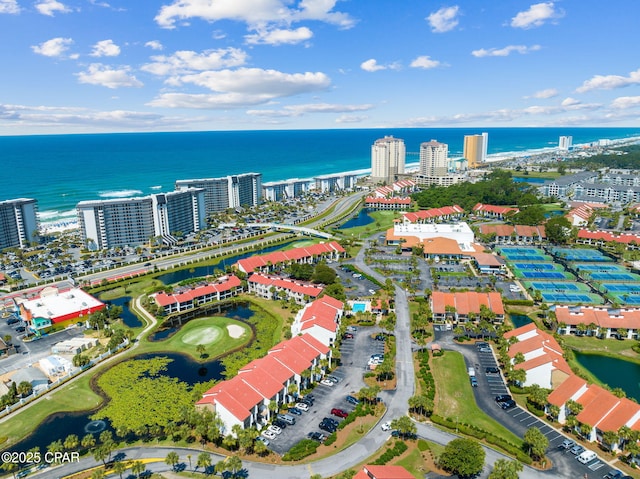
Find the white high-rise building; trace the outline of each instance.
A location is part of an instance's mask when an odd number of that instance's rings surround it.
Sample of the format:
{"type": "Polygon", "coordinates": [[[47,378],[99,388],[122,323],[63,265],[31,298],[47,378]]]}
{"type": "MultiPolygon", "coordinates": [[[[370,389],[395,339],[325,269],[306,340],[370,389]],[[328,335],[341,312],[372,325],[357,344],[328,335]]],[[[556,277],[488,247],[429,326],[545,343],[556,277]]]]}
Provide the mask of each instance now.
{"type": "Polygon", "coordinates": [[[372,172],[371,176],[374,181],[389,183],[393,183],[397,175],[405,173],[405,166],[406,152],[404,140],[396,138],[392,136],[385,136],[384,138],[376,140],[372,146],[371,155],[372,172]]]}
{"type": "Polygon", "coordinates": [[[151,237],[160,237],[167,243],[175,242],[173,235],[178,233],[187,234],[199,231],[206,226],[206,217],[204,211],[204,189],[187,189],[136,198],[124,198],[94,201],[82,201],[76,206],[82,236],[86,246],[91,249],[103,249],[124,246],[136,246],[150,242],[151,237]]]}
{"type": "Polygon", "coordinates": [[[480,135],[465,135],[464,138],[463,157],[467,160],[469,168],[475,168],[486,161],[488,148],[488,133],[485,132],[480,135]]]}
{"type": "Polygon", "coordinates": [[[14,247],[25,248],[36,239],[38,231],[39,225],[37,217],[37,200],[24,198],[10,200],[0,201],[0,249],[14,247]]]}
{"type": "Polygon", "coordinates": [[[559,150],[566,151],[568,151],[572,149],[572,140],[573,140],[572,136],[560,136],[559,139],[559,150]]]}
{"type": "Polygon", "coordinates": [[[448,145],[432,139],[430,142],[423,142],[420,146],[420,158],[419,175],[427,177],[435,177],[446,176],[448,171],[448,145]]]}

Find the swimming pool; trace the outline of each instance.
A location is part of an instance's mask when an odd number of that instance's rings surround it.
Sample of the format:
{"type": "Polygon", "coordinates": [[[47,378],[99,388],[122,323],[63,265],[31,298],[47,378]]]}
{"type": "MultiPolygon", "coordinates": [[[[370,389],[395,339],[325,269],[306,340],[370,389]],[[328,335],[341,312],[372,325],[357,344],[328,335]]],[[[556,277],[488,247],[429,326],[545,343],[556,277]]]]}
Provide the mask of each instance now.
{"type": "Polygon", "coordinates": [[[360,302],[354,302],[352,305],[352,311],[357,313],[358,312],[365,312],[366,310],[366,303],[360,302]]]}

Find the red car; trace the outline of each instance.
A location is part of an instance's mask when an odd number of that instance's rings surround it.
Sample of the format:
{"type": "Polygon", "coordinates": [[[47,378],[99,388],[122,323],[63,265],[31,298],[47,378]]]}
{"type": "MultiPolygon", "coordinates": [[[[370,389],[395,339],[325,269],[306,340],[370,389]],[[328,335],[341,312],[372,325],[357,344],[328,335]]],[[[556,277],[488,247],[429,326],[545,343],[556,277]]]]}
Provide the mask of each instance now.
{"type": "Polygon", "coordinates": [[[334,408],[331,410],[331,414],[337,416],[337,417],[346,418],[348,415],[348,413],[342,409],[334,408]]]}
{"type": "Polygon", "coordinates": [[[354,337],[355,336],[351,333],[345,333],[344,338],[347,339],[353,339],[354,337]]]}

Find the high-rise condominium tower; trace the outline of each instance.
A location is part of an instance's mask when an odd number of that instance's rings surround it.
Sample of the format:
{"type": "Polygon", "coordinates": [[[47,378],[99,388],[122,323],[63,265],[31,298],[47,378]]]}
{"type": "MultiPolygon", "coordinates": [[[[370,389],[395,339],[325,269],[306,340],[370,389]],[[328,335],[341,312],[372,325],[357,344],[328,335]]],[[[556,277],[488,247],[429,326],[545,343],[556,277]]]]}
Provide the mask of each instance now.
{"type": "Polygon", "coordinates": [[[486,161],[488,142],[488,133],[483,133],[480,135],[466,135],[464,138],[464,143],[463,156],[468,162],[468,168],[475,168],[486,161]]]}
{"type": "Polygon", "coordinates": [[[374,181],[389,183],[395,181],[396,175],[405,173],[405,161],[406,153],[404,140],[396,138],[392,136],[385,136],[384,138],[376,140],[372,146],[371,155],[372,172],[371,176],[374,181]]]}
{"type": "Polygon", "coordinates": [[[448,169],[447,165],[448,153],[448,145],[434,140],[421,143],[420,148],[420,163],[419,172],[421,176],[432,177],[446,176],[448,169]]]}

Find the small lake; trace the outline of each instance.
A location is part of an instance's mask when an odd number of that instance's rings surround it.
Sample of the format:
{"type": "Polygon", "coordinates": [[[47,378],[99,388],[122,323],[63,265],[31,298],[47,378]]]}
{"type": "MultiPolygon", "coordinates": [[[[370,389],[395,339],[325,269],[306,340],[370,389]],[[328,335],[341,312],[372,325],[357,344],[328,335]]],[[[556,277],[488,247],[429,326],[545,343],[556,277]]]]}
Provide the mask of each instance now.
{"type": "Polygon", "coordinates": [[[598,379],[612,388],[621,388],[629,397],[640,401],[640,365],[632,362],[600,355],[574,352],[577,361],[598,379]]]}
{"type": "Polygon", "coordinates": [[[123,322],[126,326],[131,328],[138,327],[142,326],[142,323],[136,315],[130,310],[129,306],[131,298],[130,296],[124,296],[116,299],[103,301],[108,304],[117,306],[121,306],[123,309],[121,316],[123,322]]]}
{"type": "Polygon", "coordinates": [[[518,328],[526,325],[532,323],[532,321],[530,317],[525,315],[515,314],[510,314],[509,316],[514,326],[514,328],[518,328]]]}
{"type": "Polygon", "coordinates": [[[362,226],[365,226],[374,222],[374,219],[369,215],[369,211],[364,208],[360,210],[359,214],[355,217],[342,224],[338,229],[345,229],[362,226]]]}
{"type": "Polygon", "coordinates": [[[529,177],[526,176],[522,177],[512,177],[513,182],[520,183],[542,184],[545,182],[550,180],[550,179],[534,177],[529,177]]]}
{"type": "Polygon", "coordinates": [[[263,254],[282,249],[294,243],[299,240],[294,240],[288,242],[280,243],[276,245],[257,250],[248,251],[244,253],[227,257],[214,264],[206,266],[199,266],[191,268],[187,268],[163,274],[156,278],[166,285],[178,283],[181,281],[197,277],[201,277],[213,274],[215,269],[221,269],[223,270],[232,265],[239,260],[256,255],[263,254]]]}

